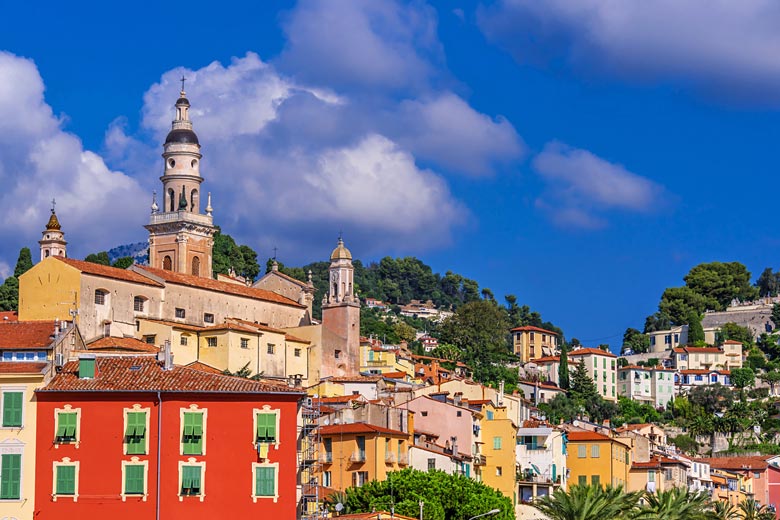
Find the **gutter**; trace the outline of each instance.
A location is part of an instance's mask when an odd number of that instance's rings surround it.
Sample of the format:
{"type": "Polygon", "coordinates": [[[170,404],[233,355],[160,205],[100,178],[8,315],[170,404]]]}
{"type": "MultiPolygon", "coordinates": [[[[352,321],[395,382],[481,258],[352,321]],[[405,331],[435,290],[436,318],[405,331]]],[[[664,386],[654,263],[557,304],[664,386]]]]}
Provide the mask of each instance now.
{"type": "Polygon", "coordinates": [[[157,450],[156,457],[157,461],[156,463],[157,467],[156,488],[156,520],[160,520],[160,499],[161,477],[161,469],[160,465],[161,461],[161,442],[162,434],[161,436],[162,418],[162,408],[161,393],[158,389],[157,393],[158,411],[157,440],[157,450]]]}

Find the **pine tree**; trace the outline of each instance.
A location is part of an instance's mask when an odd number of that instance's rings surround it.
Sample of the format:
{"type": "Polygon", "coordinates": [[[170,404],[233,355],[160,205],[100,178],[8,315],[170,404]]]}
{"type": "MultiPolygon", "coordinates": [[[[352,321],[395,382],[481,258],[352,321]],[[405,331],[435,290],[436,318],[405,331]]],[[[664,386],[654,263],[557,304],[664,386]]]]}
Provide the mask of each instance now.
{"type": "Polygon", "coordinates": [[[564,344],[561,349],[560,360],[558,371],[559,386],[561,389],[568,390],[570,387],[570,383],[568,363],[568,347],[564,344]]]}
{"type": "Polygon", "coordinates": [[[14,275],[6,278],[0,288],[0,310],[5,311],[18,310],[19,277],[33,266],[30,248],[24,247],[20,251],[14,271],[14,275]]]}
{"type": "Polygon", "coordinates": [[[588,372],[583,359],[581,359],[572,373],[570,384],[570,393],[572,398],[580,400],[584,403],[596,401],[600,397],[595,384],[588,372]]]}
{"type": "Polygon", "coordinates": [[[14,273],[14,277],[18,278],[33,266],[32,258],[30,249],[24,246],[20,251],[15,268],[14,273]]]}

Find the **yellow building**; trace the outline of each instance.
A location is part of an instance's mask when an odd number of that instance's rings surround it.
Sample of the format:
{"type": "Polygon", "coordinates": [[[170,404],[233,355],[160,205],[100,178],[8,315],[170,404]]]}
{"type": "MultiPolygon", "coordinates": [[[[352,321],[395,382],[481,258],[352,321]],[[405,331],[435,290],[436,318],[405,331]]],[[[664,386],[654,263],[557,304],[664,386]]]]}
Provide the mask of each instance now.
{"type": "Polygon", "coordinates": [[[524,326],[511,329],[510,332],[512,336],[513,344],[513,352],[520,358],[520,362],[525,363],[541,357],[550,356],[554,355],[558,348],[558,333],[533,326],[524,326]]]}
{"type": "Polygon", "coordinates": [[[596,432],[584,431],[572,431],[568,433],[567,462],[567,468],[570,472],[568,481],[570,485],[600,484],[604,486],[608,485],[628,487],[630,480],[631,457],[629,446],[617,440],[596,432]]]}
{"type": "Polygon", "coordinates": [[[506,406],[495,406],[491,401],[485,401],[481,407],[480,429],[481,447],[480,452],[484,459],[484,465],[475,467],[475,476],[485,484],[498,490],[503,494],[517,503],[515,484],[516,470],[516,461],[515,448],[517,436],[517,426],[508,416],[506,406]]]}
{"type": "Polygon", "coordinates": [[[712,469],[710,474],[713,482],[713,487],[712,500],[724,502],[728,503],[736,507],[740,503],[750,498],[754,498],[752,478],[739,472],[722,469],[712,469]]]}
{"type": "Polygon", "coordinates": [[[388,472],[401,470],[409,465],[408,449],[412,438],[412,434],[364,423],[334,424],[320,427],[321,446],[319,450],[320,482],[323,486],[342,491],[351,486],[357,487],[374,480],[385,480],[388,472]]]}
{"type": "Polygon", "coordinates": [[[414,362],[410,355],[405,356],[401,348],[394,345],[383,345],[379,340],[365,339],[361,340],[360,349],[360,373],[382,374],[403,372],[413,378],[415,377],[414,368],[414,362]]]}

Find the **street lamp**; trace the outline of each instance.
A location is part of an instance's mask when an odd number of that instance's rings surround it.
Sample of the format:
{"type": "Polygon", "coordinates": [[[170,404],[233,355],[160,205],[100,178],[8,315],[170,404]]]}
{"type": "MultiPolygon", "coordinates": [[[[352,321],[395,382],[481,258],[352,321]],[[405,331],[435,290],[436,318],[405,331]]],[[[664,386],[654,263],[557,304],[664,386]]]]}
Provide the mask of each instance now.
{"type": "Polygon", "coordinates": [[[491,510],[487,512],[470,518],[469,520],[474,520],[482,517],[495,515],[501,512],[501,510],[497,508],[491,510]]]}

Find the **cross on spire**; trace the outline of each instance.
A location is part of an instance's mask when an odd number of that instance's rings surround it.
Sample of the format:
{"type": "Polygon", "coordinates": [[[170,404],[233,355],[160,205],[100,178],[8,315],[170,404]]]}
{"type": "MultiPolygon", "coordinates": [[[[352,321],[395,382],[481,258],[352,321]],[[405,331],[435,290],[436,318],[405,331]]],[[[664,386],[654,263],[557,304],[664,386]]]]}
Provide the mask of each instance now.
{"type": "Polygon", "coordinates": [[[51,203],[51,210],[53,214],[55,212],[56,202],[55,198],[52,198],[51,203]]]}
{"type": "Polygon", "coordinates": [[[180,80],[181,82],[181,91],[184,92],[184,85],[187,79],[183,74],[180,80]]]}
{"type": "Polygon", "coordinates": [[[274,254],[273,259],[276,260],[277,258],[277,247],[275,246],[274,245],[273,250],[274,254]]]}

